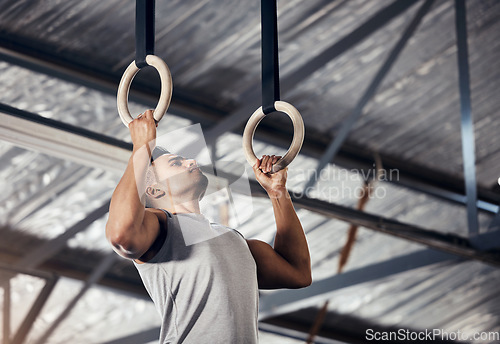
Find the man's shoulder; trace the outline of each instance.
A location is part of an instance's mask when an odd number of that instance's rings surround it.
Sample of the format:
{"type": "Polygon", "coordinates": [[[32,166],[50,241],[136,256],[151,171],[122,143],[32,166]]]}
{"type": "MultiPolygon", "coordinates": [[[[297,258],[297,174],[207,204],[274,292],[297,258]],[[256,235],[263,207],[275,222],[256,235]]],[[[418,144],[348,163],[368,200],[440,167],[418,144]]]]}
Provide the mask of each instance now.
{"type": "Polygon", "coordinates": [[[165,220],[168,218],[166,217],[171,217],[171,214],[167,211],[163,209],[155,208],[146,208],[145,211],[146,211],[157,216],[161,220],[165,220]]]}
{"type": "Polygon", "coordinates": [[[212,227],[213,229],[214,227],[217,228],[222,229],[228,232],[231,232],[236,234],[244,240],[246,241],[247,240],[243,234],[238,230],[234,228],[214,222],[209,223],[212,227]]]}

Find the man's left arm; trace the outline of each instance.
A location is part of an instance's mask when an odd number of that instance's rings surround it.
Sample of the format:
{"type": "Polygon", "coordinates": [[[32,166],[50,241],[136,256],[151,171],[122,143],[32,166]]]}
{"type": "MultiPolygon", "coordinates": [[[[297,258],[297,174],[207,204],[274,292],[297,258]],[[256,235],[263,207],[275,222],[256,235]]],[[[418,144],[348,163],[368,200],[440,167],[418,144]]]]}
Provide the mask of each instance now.
{"type": "Polygon", "coordinates": [[[265,156],[252,167],[259,182],[267,192],[272,202],[276,223],[276,233],[274,243],[274,248],[264,242],[257,240],[247,240],[250,249],[257,265],[259,288],[265,289],[288,288],[302,288],[311,284],[311,267],[309,251],[305,234],[294,208],[289,194],[286,188],[286,179],[287,173],[286,169],[273,174],[269,173],[273,165],[280,157],[270,156],[265,156]]]}

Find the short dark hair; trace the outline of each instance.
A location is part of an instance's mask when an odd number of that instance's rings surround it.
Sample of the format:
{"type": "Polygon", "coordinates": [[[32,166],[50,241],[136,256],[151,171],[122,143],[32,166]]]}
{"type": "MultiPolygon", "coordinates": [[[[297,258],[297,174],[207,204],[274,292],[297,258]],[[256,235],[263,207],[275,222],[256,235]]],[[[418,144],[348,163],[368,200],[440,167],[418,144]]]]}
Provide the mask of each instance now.
{"type": "Polygon", "coordinates": [[[170,154],[172,153],[166,149],[165,148],[160,146],[156,146],[153,150],[151,156],[151,162],[152,162],[158,158],[163,155],[170,154]]]}
{"type": "MultiPolygon", "coordinates": [[[[158,158],[162,156],[168,154],[172,154],[168,150],[163,147],[159,146],[155,146],[151,154],[150,164],[151,163],[158,158]]],[[[149,185],[155,182],[156,182],[155,173],[150,169],[155,168],[150,165],[146,173],[146,186],[151,186],[149,185]]],[[[148,195],[145,195],[145,207],[148,208],[153,208],[153,205],[148,195]]]]}

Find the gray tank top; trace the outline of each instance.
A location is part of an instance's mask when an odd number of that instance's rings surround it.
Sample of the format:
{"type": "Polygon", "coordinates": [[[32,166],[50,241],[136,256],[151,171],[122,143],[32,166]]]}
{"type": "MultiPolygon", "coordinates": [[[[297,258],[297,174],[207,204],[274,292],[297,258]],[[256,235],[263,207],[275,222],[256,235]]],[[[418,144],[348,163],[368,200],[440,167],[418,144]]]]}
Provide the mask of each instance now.
{"type": "Polygon", "coordinates": [[[146,288],[162,318],[160,337],[160,344],[173,343],[258,343],[258,290],[256,265],[246,242],[242,235],[236,231],[223,226],[211,223],[201,214],[181,214],[175,215],[165,212],[167,216],[167,233],[165,241],[158,253],[149,262],[142,264],[135,264],[146,288]]]}

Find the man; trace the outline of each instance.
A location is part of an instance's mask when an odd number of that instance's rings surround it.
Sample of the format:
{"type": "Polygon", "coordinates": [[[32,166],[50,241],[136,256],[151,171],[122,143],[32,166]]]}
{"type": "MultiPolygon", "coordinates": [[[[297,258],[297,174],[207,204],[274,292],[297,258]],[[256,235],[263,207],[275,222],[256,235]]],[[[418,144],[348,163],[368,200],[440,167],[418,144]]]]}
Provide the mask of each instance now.
{"type": "Polygon", "coordinates": [[[153,301],[162,318],[160,343],[257,343],[258,289],[299,288],[308,286],[311,282],[310,258],[305,235],[286,189],[286,169],[271,175],[272,166],[279,158],[274,156],[264,156],[253,167],[256,178],[271,198],[277,229],[273,247],[259,240],[246,240],[238,232],[219,225],[209,223],[200,212],[199,202],[206,190],[207,180],[194,161],[163,151],[153,150],[156,137],[156,127],[152,112],[148,110],[130,123],[129,127],[133,144],[133,152],[125,172],[113,194],[106,229],[106,236],[118,254],[133,260],[153,301]],[[143,192],[152,208],[145,208],[143,201],[143,192]],[[203,241],[195,239],[210,233],[203,241]]]}

